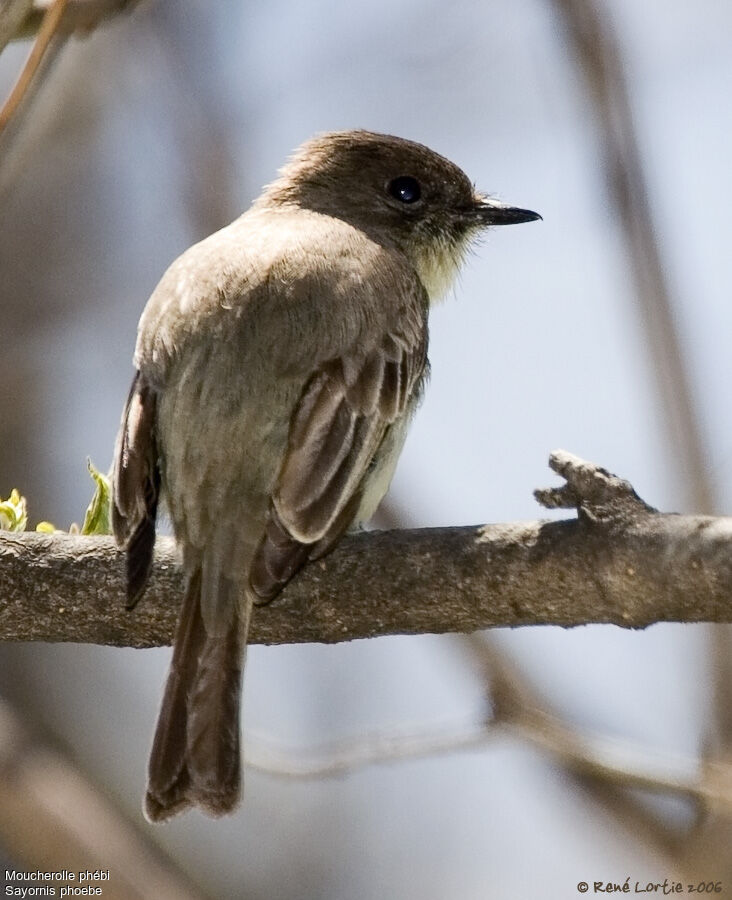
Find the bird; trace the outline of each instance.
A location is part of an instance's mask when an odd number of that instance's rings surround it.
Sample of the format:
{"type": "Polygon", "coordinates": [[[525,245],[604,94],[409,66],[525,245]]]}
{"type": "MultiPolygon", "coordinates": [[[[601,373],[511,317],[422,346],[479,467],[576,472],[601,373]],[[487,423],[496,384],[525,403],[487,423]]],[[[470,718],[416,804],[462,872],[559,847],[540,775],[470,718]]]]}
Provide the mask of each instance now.
{"type": "Polygon", "coordinates": [[[327,554],[344,533],[368,521],[385,495],[428,374],[428,313],[452,283],[473,240],[488,227],[541,219],[537,213],[505,204],[476,190],[460,167],[418,142],[358,129],[321,134],[303,143],[243,216],[186,250],[166,271],[140,317],[134,359],[135,373],[118,432],[113,471],[113,533],[126,555],[127,606],[132,609],[143,594],[152,566],[158,509],[167,508],[181,559],[185,583],[172,657],[152,747],[143,810],[148,820],[158,823],[193,806],[214,818],[234,811],[241,795],[240,693],[251,607],[272,601],[304,565],[327,554]]]}

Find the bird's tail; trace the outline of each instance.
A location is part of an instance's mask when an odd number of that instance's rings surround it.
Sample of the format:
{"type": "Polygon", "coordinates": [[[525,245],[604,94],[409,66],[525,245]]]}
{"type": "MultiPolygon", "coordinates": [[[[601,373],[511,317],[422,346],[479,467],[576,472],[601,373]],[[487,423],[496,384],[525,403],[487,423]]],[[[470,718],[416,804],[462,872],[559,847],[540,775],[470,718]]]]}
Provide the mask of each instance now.
{"type": "Polygon", "coordinates": [[[202,573],[200,567],[190,573],[176,633],[173,656],[153,742],[148,771],[148,783],[144,806],[146,817],[153,822],[163,821],[191,806],[197,806],[208,815],[219,816],[228,813],[237,805],[241,791],[240,727],[240,700],[245,648],[251,604],[236,583],[220,575],[214,585],[207,578],[203,592],[215,591],[216,615],[213,627],[206,614],[208,597],[202,598],[202,573]]]}

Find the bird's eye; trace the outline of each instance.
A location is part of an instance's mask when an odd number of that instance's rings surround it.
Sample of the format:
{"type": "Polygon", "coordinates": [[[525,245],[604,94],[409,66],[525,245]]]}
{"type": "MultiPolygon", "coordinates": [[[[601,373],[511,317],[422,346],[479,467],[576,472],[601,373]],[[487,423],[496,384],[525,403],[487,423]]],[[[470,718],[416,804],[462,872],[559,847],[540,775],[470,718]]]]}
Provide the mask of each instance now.
{"type": "Polygon", "coordinates": [[[391,181],[388,186],[388,190],[391,196],[403,203],[410,204],[417,202],[421,196],[421,188],[419,182],[414,178],[410,176],[400,176],[391,181]]]}

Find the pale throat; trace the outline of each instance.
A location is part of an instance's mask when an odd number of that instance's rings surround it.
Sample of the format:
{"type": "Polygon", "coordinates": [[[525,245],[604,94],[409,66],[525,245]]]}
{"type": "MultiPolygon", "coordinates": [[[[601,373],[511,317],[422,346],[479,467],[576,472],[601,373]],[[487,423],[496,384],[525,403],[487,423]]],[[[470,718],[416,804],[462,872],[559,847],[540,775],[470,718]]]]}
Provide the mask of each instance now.
{"type": "Polygon", "coordinates": [[[410,258],[419,277],[427,292],[431,306],[435,305],[445,297],[453,285],[470,243],[470,237],[466,236],[463,240],[457,243],[450,241],[434,241],[427,245],[415,246],[411,249],[410,258]]]}

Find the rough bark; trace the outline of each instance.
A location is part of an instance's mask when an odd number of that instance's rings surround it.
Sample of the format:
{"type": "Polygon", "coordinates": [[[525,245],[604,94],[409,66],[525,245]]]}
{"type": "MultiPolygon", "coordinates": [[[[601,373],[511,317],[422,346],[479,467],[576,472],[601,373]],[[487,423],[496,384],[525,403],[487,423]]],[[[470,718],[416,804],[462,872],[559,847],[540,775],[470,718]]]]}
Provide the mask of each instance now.
{"type": "MultiPolygon", "coordinates": [[[[333,642],[391,634],[469,632],[492,626],[612,624],[640,628],[656,622],[731,622],[732,614],[732,518],[662,514],[645,504],[626,482],[567,453],[556,452],[549,464],[567,479],[565,486],[535,493],[543,506],[577,506],[578,518],[569,520],[361,533],[346,537],[328,557],[307,567],[270,606],[256,610],[251,631],[253,643],[333,642]]],[[[123,559],[110,538],[4,533],[0,536],[0,639],[85,642],[146,648],[170,643],[182,587],[173,541],[159,537],[152,580],[139,606],[132,613],[124,609],[123,559]]]]}

